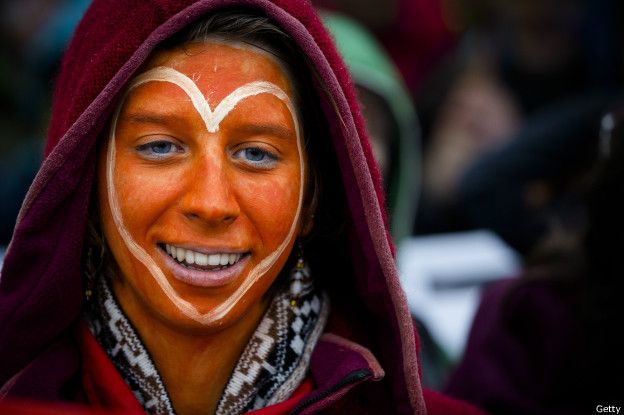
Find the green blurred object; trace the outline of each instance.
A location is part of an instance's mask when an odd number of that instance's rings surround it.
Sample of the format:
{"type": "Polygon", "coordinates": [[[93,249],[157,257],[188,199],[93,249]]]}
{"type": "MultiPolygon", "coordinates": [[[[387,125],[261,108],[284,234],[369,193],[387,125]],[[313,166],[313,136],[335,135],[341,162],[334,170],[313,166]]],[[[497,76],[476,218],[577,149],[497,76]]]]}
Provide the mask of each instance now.
{"type": "Polygon", "coordinates": [[[395,124],[391,145],[390,164],[384,182],[390,218],[391,233],[396,244],[411,234],[416,212],[421,179],[420,128],[414,106],[398,71],[379,42],[362,26],[351,18],[333,12],[319,11],[323,22],[333,36],[338,48],[350,71],[353,81],[359,89],[363,88],[381,98],[387,106],[395,124]]]}
{"type": "MultiPolygon", "coordinates": [[[[320,11],[321,18],[335,40],[337,47],[349,69],[354,83],[359,90],[363,89],[379,97],[385,104],[395,126],[390,137],[392,150],[389,167],[384,175],[384,181],[390,217],[391,232],[396,245],[411,234],[415,219],[421,180],[421,168],[420,129],[415,109],[400,74],[379,42],[360,24],[348,17],[332,12],[320,11]]],[[[420,358],[423,374],[423,382],[427,387],[439,390],[447,378],[451,363],[450,359],[432,337],[422,321],[414,316],[421,340],[420,358]]],[[[364,116],[367,117],[367,108],[362,108],[364,116]]],[[[366,120],[370,135],[370,120],[366,120]]]]}

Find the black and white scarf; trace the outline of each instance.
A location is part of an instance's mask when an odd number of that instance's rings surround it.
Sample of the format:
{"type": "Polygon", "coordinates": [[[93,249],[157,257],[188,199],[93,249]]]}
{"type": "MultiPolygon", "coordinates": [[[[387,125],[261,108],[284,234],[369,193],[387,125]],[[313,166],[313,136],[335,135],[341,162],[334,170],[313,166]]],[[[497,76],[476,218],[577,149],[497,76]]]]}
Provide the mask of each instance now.
{"type": "MultiPolygon", "coordinates": [[[[329,310],[329,302],[326,294],[313,290],[298,298],[297,303],[292,305],[287,286],[275,294],[271,303],[240,357],[217,405],[216,415],[236,415],[278,403],[288,398],[301,383],[306,374],[312,352],[324,328],[329,310]]],[[[91,330],[147,413],[152,414],[176,414],[158,370],[136,331],[119,306],[105,277],[101,277],[97,283],[85,317],[91,330]]]]}

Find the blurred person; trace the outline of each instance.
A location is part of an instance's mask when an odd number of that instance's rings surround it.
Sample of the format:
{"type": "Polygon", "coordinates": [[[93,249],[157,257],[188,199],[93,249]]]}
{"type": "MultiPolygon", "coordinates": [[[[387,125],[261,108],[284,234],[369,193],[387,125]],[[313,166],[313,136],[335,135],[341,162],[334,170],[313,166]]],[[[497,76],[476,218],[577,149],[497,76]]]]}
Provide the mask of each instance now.
{"type": "Polygon", "coordinates": [[[466,226],[493,230],[508,244],[528,260],[539,251],[541,245],[555,236],[573,234],[582,228],[582,181],[595,162],[596,153],[595,132],[599,124],[600,117],[616,98],[616,93],[592,93],[545,108],[529,122],[507,143],[477,158],[466,170],[459,183],[454,205],[461,214],[463,222],[466,226]]]}
{"type": "Polygon", "coordinates": [[[443,208],[452,204],[459,187],[459,182],[463,173],[479,155],[491,149],[502,145],[510,140],[517,129],[520,121],[519,112],[508,92],[489,75],[477,70],[462,74],[442,105],[432,128],[432,133],[425,157],[423,190],[436,207],[443,208]]]}
{"type": "Polygon", "coordinates": [[[482,414],[477,408],[422,389],[417,351],[417,336],[398,280],[384,207],[381,183],[348,72],[309,2],[295,0],[242,3],[234,0],[154,1],[129,5],[125,1],[95,0],[81,21],[64,58],[57,83],[45,159],[22,208],[0,277],[0,411],[12,413],[55,412],[177,413],[262,414],[301,413],[482,414]]]}
{"type": "Polygon", "coordinates": [[[542,415],[595,413],[598,407],[623,406],[624,384],[621,374],[624,369],[621,353],[624,343],[617,333],[624,322],[624,310],[619,294],[624,288],[622,278],[621,247],[624,243],[623,203],[620,194],[624,176],[624,107],[620,107],[603,118],[600,140],[594,140],[592,168],[576,183],[578,187],[586,189],[583,214],[585,224],[563,238],[552,231],[550,241],[541,245],[539,255],[535,254],[519,277],[494,283],[484,291],[480,307],[474,321],[465,355],[446,388],[447,392],[482,406],[493,414],[542,415]]]}
{"type": "Polygon", "coordinates": [[[14,227],[19,208],[30,184],[41,162],[46,125],[48,121],[51,92],[50,80],[56,72],[61,55],[74,28],[88,4],[89,0],[9,0],[0,4],[0,104],[2,108],[0,115],[0,123],[3,133],[0,139],[0,183],[0,229],[0,246],[8,244],[14,227]]]}
{"type": "MultiPolygon", "coordinates": [[[[350,71],[356,90],[371,143],[372,149],[379,166],[384,186],[389,212],[391,233],[395,244],[400,245],[404,238],[410,235],[417,206],[417,200],[420,189],[420,136],[417,118],[411,99],[400,75],[382,46],[365,27],[347,16],[335,12],[321,11],[322,20],[334,38],[339,51],[350,71]]],[[[421,340],[420,354],[423,374],[423,382],[428,387],[439,389],[449,367],[448,359],[429,333],[427,327],[415,316],[421,340]]]]}
{"type": "Polygon", "coordinates": [[[455,45],[457,38],[457,32],[450,14],[449,0],[391,0],[382,2],[375,0],[314,0],[316,6],[342,13],[353,18],[372,32],[396,65],[411,97],[420,87],[422,82],[432,69],[455,45]]]}
{"type": "Polygon", "coordinates": [[[583,0],[557,0],[493,2],[485,1],[475,2],[481,12],[474,19],[455,54],[432,75],[416,101],[423,121],[424,159],[423,195],[415,232],[425,233],[470,229],[476,226],[464,217],[462,207],[456,205],[461,180],[465,173],[479,157],[508,145],[512,141],[532,134],[547,113],[556,118],[557,105],[564,113],[572,100],[582,104],[584,98],[607,92],[617,85],[619,65],[615,31],[618,23],[614,20],[615,1],[588,2],[583,0]]]}
{"type": "Polygon", "coordinates": [[[402,79],[383,47],[366,28],[347,16],[333,12],[321,10],[321,18],[332,35],[352,77],[369,136],[373,152],[380,170],[385,192],[389,213],[391,233],[396,244],[411,233],[420,187],[420,177],[421,163],[419,150],[420,144],[420,135],[417,116],[410,97],[402,79]]]}

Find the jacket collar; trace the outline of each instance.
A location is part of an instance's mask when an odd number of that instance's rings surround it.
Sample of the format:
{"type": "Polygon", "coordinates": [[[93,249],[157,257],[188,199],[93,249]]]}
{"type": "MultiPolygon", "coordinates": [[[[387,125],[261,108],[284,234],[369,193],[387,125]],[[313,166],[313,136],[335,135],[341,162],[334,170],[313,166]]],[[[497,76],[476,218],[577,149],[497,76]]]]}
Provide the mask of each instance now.
{"type": "Polygon", "coordinates": [[[303,414],[314,413],[332,404],[341,398],[354,387],[366,381],[381,381],[385,374],[380,364],[371,352],[366,348],[341,336],[331,333],[326,333],[321,338],[312,356],[310,371],[317,388],[301,401],[297,407],[293,410],[293,414],[303,414]]]}
{"type": "MultiPolygon", "coordinates": [[[[380,381],[384,376],[384,371],[377,360],[368,349],[343,337],[327,332],[320,339],[312,356],[310,374],[317,388],[302,398],[292,414],[314,413],[341,399],[353,387],[366,381],[380,381]]],[[[77,335],[82,353],[82,383],[84,390],[84,398],[91,404],[112,409],[119,409],[129,414],[144,414],[143,409],[117,370],[84,322],[81,322],[77,335]]]]}

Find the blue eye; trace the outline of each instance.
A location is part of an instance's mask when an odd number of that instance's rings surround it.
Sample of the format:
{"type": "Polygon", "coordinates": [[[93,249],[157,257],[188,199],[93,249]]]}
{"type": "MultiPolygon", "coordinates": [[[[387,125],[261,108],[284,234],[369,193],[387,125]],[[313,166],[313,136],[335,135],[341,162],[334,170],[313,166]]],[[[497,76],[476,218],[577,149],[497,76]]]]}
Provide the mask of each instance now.
{"type": "Polygon", "coordinates": [[[269,169],[275,166],[276,161],[277,162],[278,158],[277,156],[267,151],[257,147],[249,147],[237,151],[233,154],[234,158],[238,159],[254,167],[264,169],[269,169]]]}
{"type": "Polygon", "coordinates": [[[136,150],[144,157],[150,159],[162,159],[167,157],[173,153],[177,153],[182,152],[182,148],[170,141],[164,140],[157,140],[136,146],[136,150]]]}
{"type": "Polygon", "coordinates": [[[257,148],[250,148],[243,150],[245,158],[250,161],[256,162],[260,162],[262,161],[268,156],[267,153],[257,148]]]}

